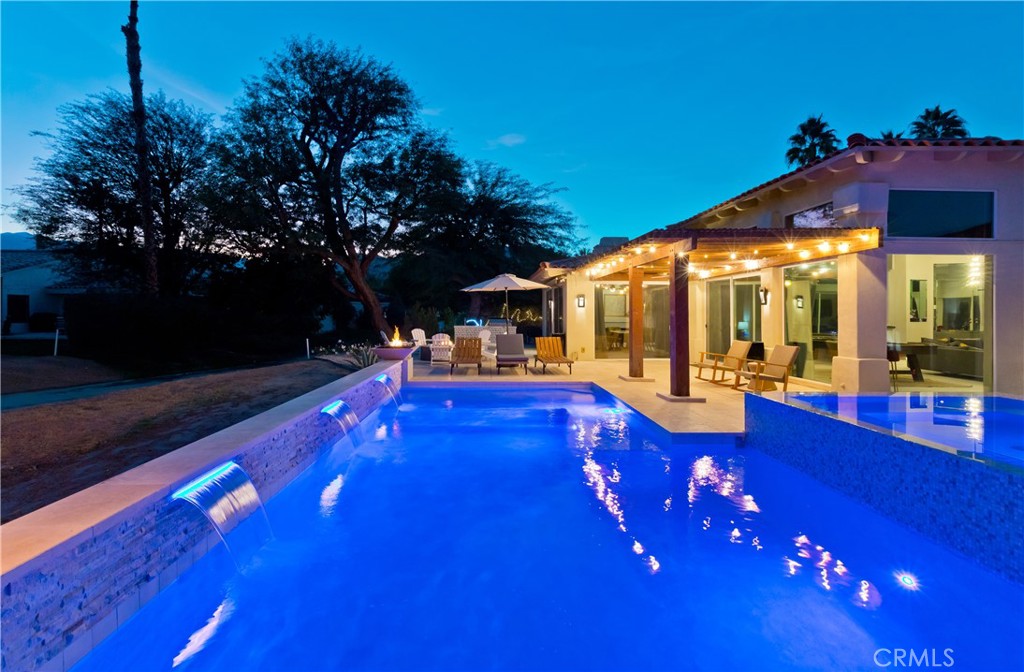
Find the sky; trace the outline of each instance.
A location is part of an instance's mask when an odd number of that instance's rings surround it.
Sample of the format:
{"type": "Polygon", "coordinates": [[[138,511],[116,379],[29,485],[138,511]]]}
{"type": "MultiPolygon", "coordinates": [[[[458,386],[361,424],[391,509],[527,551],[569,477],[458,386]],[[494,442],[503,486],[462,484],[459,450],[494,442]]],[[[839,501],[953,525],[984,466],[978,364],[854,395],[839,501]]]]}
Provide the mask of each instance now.
{"type": "MultiPolygon", "coordinates": [[[[243,81],[262,74],[264,60],[281,51],[288,37],[316,36],[390,64],[418,96],[422,123],[448,133],[460,156],[504,165],[531,182],[559,187],[558,202],[575,215],[580,234],[592,244],[605,235],[633,237],[691,216],[791,170],[784,158],[788,138],[808,116],[822,115],[842,141],[855,132],[877,138],[885,130],[903,131],[927,107],[956,108],[972,135],[1024,139],[1024,2],[738,2],[451,2],[222,2],[141,0],[139,18],[145,93],[161,91],[219,117],[240,97],[243,81]]],[[[128,93],[124,38],[120,30],[128,15],[129,2],[21,2],[2,0],[0,14],[0,231],[24,230],[8,216],[12,186],[24,184],[47,147],[32,131],[55,132],[58,106],[110,88],[128,93]]]]}

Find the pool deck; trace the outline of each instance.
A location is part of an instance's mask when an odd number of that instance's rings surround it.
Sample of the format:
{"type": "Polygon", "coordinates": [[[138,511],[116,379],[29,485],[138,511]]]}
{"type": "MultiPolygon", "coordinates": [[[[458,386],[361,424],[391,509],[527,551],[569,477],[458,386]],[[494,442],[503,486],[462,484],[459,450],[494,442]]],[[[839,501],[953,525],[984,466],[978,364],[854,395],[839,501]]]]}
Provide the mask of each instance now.
{"type": "MultiPolygon", "coordinates": [[[[518,383],[547,384],[592,382],[615,396],[665,429],[675,434],[727,434],[742,435],[744,431],[744,387],[734,391],[729,384],[715,384],[695,377],[695,369],[691,367],[690,396],[705,402],[679,402],[662,399],[657,393],[669,394],[669,363],[667,359],[647,359],[644,363],[644,377],[650,381],[622,380],[628,373],[628,361],[624,359],[582,360],[574,363],[571,376],[566,366],[549,366],[542,376],[540,366],[533,367],[532,353],[528,350],[531,359],[528,374],[520,368],[504,368],[498,375],[492,361],[485,360],[480,376],[475,367],[459,365],[451,375],[449,365],[434,364],[414,358],[410,382],[451,383],[518,383]]],[[[828,386],[810,386],[802,381],[790,381],[789,391],[824,391],[828,386]]]]}

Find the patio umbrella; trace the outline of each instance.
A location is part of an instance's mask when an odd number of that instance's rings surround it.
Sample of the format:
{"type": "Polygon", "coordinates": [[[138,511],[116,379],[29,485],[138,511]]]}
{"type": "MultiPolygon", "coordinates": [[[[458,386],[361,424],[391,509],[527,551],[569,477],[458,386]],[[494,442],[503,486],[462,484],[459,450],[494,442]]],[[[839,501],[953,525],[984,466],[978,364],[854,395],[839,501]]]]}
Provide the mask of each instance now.
{"type": "MultiPolygon", "coordinates": [[[[508,306],[508,292],[513,291],[543,289],[548,289],[547,285],[529,280],[520,278],[512,274],[505,273],[496,276],[488,280],[464,288],[460,291],[471,292],[484,292],[505,291],[505,305],[508,306]]],[[[508,333],[508,324],[510,320],[510,315],[506,314],[506,333],[508,333]]]]}

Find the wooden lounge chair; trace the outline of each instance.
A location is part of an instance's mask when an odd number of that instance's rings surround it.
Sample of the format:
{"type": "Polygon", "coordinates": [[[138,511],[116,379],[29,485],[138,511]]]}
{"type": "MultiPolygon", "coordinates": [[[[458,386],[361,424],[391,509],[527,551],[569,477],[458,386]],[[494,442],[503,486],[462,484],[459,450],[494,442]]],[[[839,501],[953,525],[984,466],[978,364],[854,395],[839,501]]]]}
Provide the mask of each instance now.
{"type": "Polygon", "coordinates": [[[546,373],[546,366],[549,364],[556,364],[560,366],[567,363],[569,369],[569,373],[572,373],[573,360],[567,357],[563,354],[561,338],[555,337],[536,337],[536,354],[534,358],[534,365],[537,366],[538,362],[542,363],[542,373],[546,373]]]}
{"type": "Polygon", "coordinates": [[[690,364],[697,367],[697,378],[703,380],[716,383],[725,382],[726,373],[734,374],[739,370],[743,369],[752,344],[748,341],[734,340],[730,346],[727,353],[723,354],[708,352],[700,352],[698,360],[690,364]],[[705,368],[711,369],[711,379],[704,379],[701,374],[705,368]],[[717,376],[721,371],[721,378],[717,376]]]}
{"type": "Polygon", "coordinates": [[[496,340],[496,373],[500,374],[501,367],[516,367],[521,366],[527,374],[529,372],[527,366],[530,358],[525,354],[523,334],[499,334],[495,336],[496,340]]]}
{"type": "Polygon", "coordinates": [[[450,362],[450,373],[453,373],[456,366],[463,365],[475,365],[480,373],[482,365],[481,339],[477,338],[457,338],[451,353],[450,362]]]}
{"type": "Polygon", "coordinates": [[[742,384],[741,379],[749,380],[748,389],[754,391],[765,391],[777,389],[776,383],[782,383],[784,391],[788,389],[788,381],[791,369],[796,360],[799,350],[799,345],[776,345],[765,362],[753,361],[747,363],[744,369],[736,371],[733,385],[733,389],[737,389],[742,384]]]}

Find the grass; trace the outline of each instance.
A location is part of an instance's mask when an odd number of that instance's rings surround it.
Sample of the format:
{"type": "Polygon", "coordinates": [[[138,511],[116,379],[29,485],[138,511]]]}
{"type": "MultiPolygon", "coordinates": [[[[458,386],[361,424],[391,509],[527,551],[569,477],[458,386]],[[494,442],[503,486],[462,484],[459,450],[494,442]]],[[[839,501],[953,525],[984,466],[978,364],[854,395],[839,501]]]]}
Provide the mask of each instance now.
{"type": "MultiPolygon", "coordinates": [[[[141,464],[324,385],[346,374],[336,364],[315,359],[264,367],[201,375],[134,389],[112,392],[89,399],[0,411],[0,522],[6,522],[141,464]]],[[[81,361],[69,362],[64,375],[52,360],[72,358],[4,358],[2,364],[3,370],[16,370],[30,388],[36,389],[88,382],[120,379],[117,371],[96,369],[81,361]],[[38,374],[34,376],[25,373],[38,364],[38,374]]],[[[14,376],[3,377],[3,393],[13,392],[14,376]]]]}

